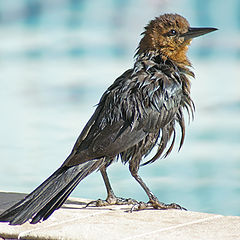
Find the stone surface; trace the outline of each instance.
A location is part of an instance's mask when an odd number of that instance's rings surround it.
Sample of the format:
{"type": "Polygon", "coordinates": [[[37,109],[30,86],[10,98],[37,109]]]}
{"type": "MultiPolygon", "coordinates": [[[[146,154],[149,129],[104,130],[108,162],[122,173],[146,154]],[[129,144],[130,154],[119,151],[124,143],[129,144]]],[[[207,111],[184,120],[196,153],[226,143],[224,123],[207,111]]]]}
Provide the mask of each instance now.
{"type": "MultiPolygon", "coordinates": [[[[240,217],[234,216],[225,216],[203,213],[175,210],[164,211],[151,209],[129,213],[130,206],[119,206],[103,207],[99,208],[95,207],[83,208],[84,204],[89,201],[85,199],[69,198],[69,200],[46,221],[33,225],[26,223],[20,226],[11,226],[6,223],[0,223],[0,238],[11,239],[47,239],[51,240],[55,239],[102,240],[118,239],[125,240],[179,240],[240,240],[240,217]]],[[[23,197],[25,194],[0,192],[0,212],[7,208],[15,202],[23,197]]]]}

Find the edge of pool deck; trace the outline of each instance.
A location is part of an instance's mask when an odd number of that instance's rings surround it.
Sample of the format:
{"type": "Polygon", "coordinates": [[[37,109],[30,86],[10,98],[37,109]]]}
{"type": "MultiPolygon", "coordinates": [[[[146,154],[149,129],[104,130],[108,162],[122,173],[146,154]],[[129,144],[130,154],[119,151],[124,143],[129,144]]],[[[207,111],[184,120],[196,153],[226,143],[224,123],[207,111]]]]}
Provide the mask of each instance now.
{"type": "MultiPolygon", "coordinates": [[[[226,216],[203,213],[187,211],[173,210],[164,211],[151,209],[129,213],[130,206],[125,205],[121,206],[101,207],[101,208],[96,207],[82,208],[89,200],[77,198],[69,198],[66,203],[47,220],[43,222],[34,225],[27,223],[20,226],[11,226],[6,223],[0,223],[0,239],[29,239],[33,240],[38,239],[45,240],[43,239],[53,240],[57,239],[82,240],[113,240],[149,240],[214,240],[240,240],[240,217],[236,216],[226,216]]],[[[0,192],[0,213],[19,200],[23,198],[26,194],[16,193],[0,192]]]]}

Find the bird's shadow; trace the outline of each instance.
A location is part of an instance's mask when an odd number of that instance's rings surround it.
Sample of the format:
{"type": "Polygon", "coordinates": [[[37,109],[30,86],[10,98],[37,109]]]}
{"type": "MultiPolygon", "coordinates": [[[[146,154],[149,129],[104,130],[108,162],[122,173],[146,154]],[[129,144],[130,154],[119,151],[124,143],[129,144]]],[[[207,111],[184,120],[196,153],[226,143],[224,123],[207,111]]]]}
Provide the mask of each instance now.
{"type": "Polygon", "coordinates": [[[84,206],[86,206],[88,202],[86,201],[82,201],[78,200],[68,199],[62,206],[61,208],[68,209],[81,209],[86,207],[84,206]]]}
{"type": "MultiPolygon", "coordinates": [[[[87,201],[83,201],[70,199],[65,202],[61,208],[66,209],[83,210],[104,210],[102,211],[111,210],[117,210],[114,207],[114,205],[98,207],[99,206],[91,206],[93,205],[87,206],[87,204],[92,201],[89,200],[89,202],[87,201]]],[[[126,207],[121,206],[123,207],[121,209],[125,211],[129,211],[131,209],[131,207],[129,208],[126,204],[126,207]]]]}

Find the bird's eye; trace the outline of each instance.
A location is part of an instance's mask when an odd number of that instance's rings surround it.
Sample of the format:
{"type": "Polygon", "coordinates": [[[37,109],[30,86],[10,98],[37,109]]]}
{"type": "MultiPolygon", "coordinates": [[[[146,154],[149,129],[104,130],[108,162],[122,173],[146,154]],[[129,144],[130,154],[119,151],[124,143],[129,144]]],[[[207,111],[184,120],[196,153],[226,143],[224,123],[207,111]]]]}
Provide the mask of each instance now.
{"type": "Polygon", "coordinates": [[[173,36],[177,35],[177,31],[173,29],[172,29],[168,32],[168,36],[173,36]]]}

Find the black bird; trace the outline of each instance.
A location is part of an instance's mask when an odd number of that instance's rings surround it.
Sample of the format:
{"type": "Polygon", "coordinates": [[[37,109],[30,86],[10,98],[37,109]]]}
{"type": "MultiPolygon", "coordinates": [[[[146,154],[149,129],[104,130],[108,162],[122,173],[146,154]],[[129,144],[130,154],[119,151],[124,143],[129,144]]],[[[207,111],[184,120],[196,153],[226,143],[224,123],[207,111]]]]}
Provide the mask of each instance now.
{"type": "Polygon", "coordinates": [[[56,209],[60,208],[67,198],[82,179],[96,170],[100,170],[106,186],[108,195],[107,199],[95,201],[95,205],[99,206],[109,204],[123,204],[129,201],[115,197],[105,169],[119,156],[123,163],[129,163],[129,169],[132,175],[145,191],[149,198],[148,204],[137,203],[137,210],[150,206],[159,209],[167,209],[171,208],[182,209],[178,204],[165,204],[159,201],[146,185],[138,174],[139,167],[142,159],[150,153],[154,146],[158,146],[156,155],[141,165],[152,163],[162,156],[166,157],[172,150],[175,139],[175,125],[179,123],[181,130],[180,150],[184,140],[185,132],[183,111],[185,108],[190,116],[194,111],[194,105],[190,95],[190,82],[189,77],[194,77],[194,73],[190,70],[191,64],[186,55],[190,43],[193,38],[217,30],[216,28],[192,28],[184,17],[176,14],[164,14],[151,21],[146,27],[136,52],[134,66],[118,77],[102,96],[94,113],[84,128],[76,142],[71,153],[61,166],[46,180],[30,194],[0,215],[0,222],[8,222],[12,225],[22,224],[31,219],[31,223],[36,223],[49,217],[56,209]],[[170,145],[167,149],[167,143],[171,140],[170,145]]]}

